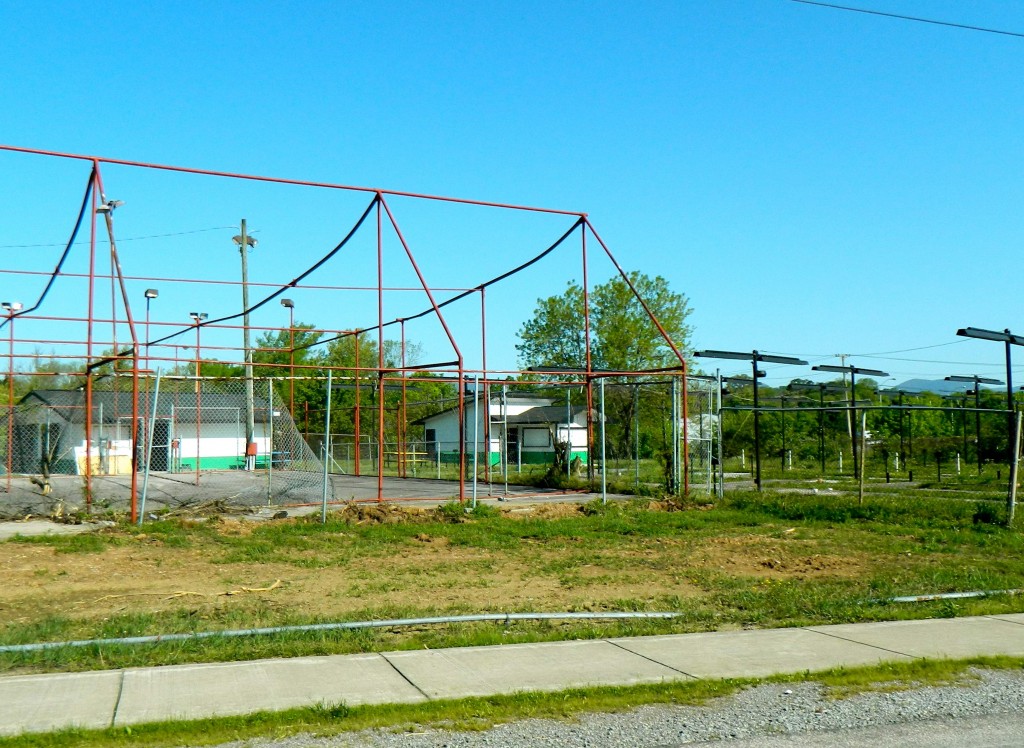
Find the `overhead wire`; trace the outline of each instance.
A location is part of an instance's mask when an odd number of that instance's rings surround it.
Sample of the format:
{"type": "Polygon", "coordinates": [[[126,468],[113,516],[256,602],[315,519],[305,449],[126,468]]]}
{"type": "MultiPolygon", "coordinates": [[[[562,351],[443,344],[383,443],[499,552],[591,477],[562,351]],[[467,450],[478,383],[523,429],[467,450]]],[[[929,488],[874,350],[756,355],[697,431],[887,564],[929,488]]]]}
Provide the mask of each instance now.
{"type": "Polygon", "coordinates": [[[94,186],[95,166],[90,172],[83,200],[71,235],[54,270],[50,273],[49,278],[42,292],[34,304],[29,307],[10,314],[0,324],[0,330],[14,318],[31,313],[40,307],[54,284],[75,242],[88,208],[89,202],[94,186]]]}
{"type": "Polygon", "coordinates": [[[823,2],[819,0],[790,0],[796,3],[827,8],[915,22],[994,34],[1020,38],[1024,38],[1024,33],[945,21],[856,7],[823,2]]]}

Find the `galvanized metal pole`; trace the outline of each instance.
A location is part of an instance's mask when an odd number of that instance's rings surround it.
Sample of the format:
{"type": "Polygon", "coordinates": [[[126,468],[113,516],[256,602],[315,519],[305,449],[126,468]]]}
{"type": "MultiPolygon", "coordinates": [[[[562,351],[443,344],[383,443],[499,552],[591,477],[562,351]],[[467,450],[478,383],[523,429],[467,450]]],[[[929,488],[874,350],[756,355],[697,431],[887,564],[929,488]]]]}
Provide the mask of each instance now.
{"type": "MultiPolygon", "coordinates": [[[[159,396],[161,372],[157,367],[153,398],[149,405],[149,423],[146,453],[146,461],[141,498],[141,504],[138,516],[138,526],[142,525],[144,520],[149,478],[151,469],[152,453],[155,424],[155,417],[159,396]]],[[[49,429],[47,429],[47,437],[49,434],[49,429]]]]}

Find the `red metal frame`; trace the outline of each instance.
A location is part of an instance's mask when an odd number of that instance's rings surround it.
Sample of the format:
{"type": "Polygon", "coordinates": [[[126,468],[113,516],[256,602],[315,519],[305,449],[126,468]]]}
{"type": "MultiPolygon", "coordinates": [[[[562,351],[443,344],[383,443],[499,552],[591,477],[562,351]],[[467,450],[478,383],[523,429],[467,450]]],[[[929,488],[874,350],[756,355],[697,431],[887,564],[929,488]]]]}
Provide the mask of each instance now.
{"type": "MultiPolygon", "coordinates": [[[[590,317],[590,287],[587,231],[591,233],[680,362],[674,375],[682,377],[683,412],[687,412],[686,361],[591,223],[586,213],[582,212],[304,180],[262,176],[0,145],[0,151],[83,161],[91,165],[91,209],[88,274],[60,273],[64,277],[87,277],[89,283],[86,315],[85,356],[88,368],[96,362],[96,324],[111,322],[115,358],[131,357],[133,437],[138,435],[139,416],[140,344],[125,281],[196,282],[233,286],[234,281],[191,281],[181,278],[160,278],[124,275],[119,261],[111,213],[105,213],[111,264],[110,275],[97,273],[97,207],[106,201],[100,165],[104,164],[275,184],[302,186],[372,194],[376,216],[377,278],[377,366],[363,369],[360,360],[360,334],[369,330],[343,331],[342,336],[353,335],[355,347],[355,475],[361,475],[361,379],[371,372],[377,381],[377,501],[384,501],[385,376],[384,327],[398,321],[401,325],[401,359],[399,372],[404,380],[409,374],[405,353],[405,320],[385,321],[385,292],[397,290],[423,292],[429,301],[430,310],[441,324],[457,358],[451,364],[458,378],[459,456],[459,500],[466,499],[466,417],[465,384],[469,372],[457,341],[434,295],[436,291],[480,292],[481,372],[486,393],[494,373],[487,369],[486,283],[470,290],[429,286],[389,205],[388,198],[400,197],[482,207],[576,217],[581,231],[581,265],[583,284],[585,359],[584,380],[587,392],[588,447],[592,452],[594,441],[593,405],[593,370],[590,317]],[[384,214],[421,286],[417,288],[390,288],[385,285],[384,250],[384,214]],[[111,320],[104,320],[96,315],[96,283],[109,278],[111,282],[111,320]],[[117,344],[118,292],[131,340],[130,349],[122,351],[117,344]]],[[[85,418],[86,444],[85,476],[87,509],[92,509],[91,418],[85,418]]],[[[288,284],[252,283],[254,287],[262,286],[282,290],[289,288],[346,290],[358,287],[303,285],[297,279],[288,284]]],[[[289,322],[291,391],[290,404],[294,410],[295,345],[293,315],[289,322]]],[[[200,328],[216,322],[221,327],[237,329],[234,325],[221,324],[232,318],[196,323],[197,377],[200,358],[200,328]]],[[[405,442],[407,436],[399,423],[399,475],[406,475],[405,442]]],[[[132,469],[132,520],[137,519],[137,450],[132,469]]],[[[87,413],[93,410],[93,376],[86,376],[84,386],[87,413]]],[[[407,395],[403,380],[400,421],[405,421],[407,395]]],[[[484,418],[484,439],[490,449],[490,417],[484,418]]],[[[14,332],[12,318],[10,334],[11,371],[14,367],[14,332]]],[[[683,472],[688,490],[687,454],[683,452],[683,472]]],[[[444,370],[450,364],[433,364],[433,369],[444,370]]],[[[490,463],[486,459],[486,477],[490,480],[490,463]]],[[[147,364],[155,358],[147,348],[147,364]]],[[[150,342],[147,310],[147,347],[150,342]]],[[[196,468],[199,481],[199,460],[197,455],[196,468]]],[[[684,417],[684,444],[687,437],[684,417]]],[[[31,274],[36,271],[10,271],[31,274]]]]}

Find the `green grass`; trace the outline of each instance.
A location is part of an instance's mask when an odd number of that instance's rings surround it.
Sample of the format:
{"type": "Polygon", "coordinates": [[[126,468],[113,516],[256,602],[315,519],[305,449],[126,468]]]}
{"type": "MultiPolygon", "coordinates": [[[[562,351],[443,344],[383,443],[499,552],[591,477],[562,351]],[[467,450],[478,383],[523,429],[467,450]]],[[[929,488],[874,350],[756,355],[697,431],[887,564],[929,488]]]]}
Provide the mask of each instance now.
{"type": "Polygon", "coordinates": [[[100,730],[72,730],[0,739],[0,748],[96,748],[125,745],[153,747],[189,745],[200,746],[258,738],[280,739],[297,734],[328,736],[374,729],[407,732],[431,729],[482,731],[502,723],[530,719],[572,721],[587,713],[625,712],[645,705],[701,706],[764,682],[787,683],[822,682],[831,698],[842,698],[869,691],[890,691],[940,685],[970,684],[976,677],[976,668],[1024,670],[1024,659],[999,657],[952,661],[923,660],[760,679],[702,680],[626,687],[585,688],[553,693],[529,693],[458,700],[435,701],[412,705],[352,706],[343,703],[325,704],[279,712],[264,712],[246,716],[181,722],[165,722],[100,730]]]}
{"type": "Polygon", "coordinates": [[[1024,596],[1003,595],[974,599],[906,604],[887,602],[886,597],[953,591],[1018,589],[1024,587],[1024,536],[1017,530],[980,522],[973,503],[904,497],[856,497],[736,492],[712,507],[686,503],[682,511],[649,511],[645,501],[588,505],[578,514],[557,518],[508,519],[484,503],[468,514],[460,504],[446,504],[435,515],[404,523],[354,524],[332,514],[325,526],[313,518],[263,523],[240,535],[224,532],[216,522],[160,521],[82,536],[21,538],[10,542],[51,546],[58,554],[88,554],[88,564],[101,564],[104,551],[150,540],[194,558],[208,559],[212,573],[279,563],[300,577],[327,570],[346,569],[345,584],[325,593],[337,603],[337,614],[311,615],[300,604],[284,605],[273,594],[204,607],[184,600],[178,608],[142,613],[113,609],[102,617],[75,616],[73,607],[6,623],[0,630],[0,645],[350,621],[499,612],[554,612],[572,610],[670,610],[680,613],[677,619],[657,621],[493,623],[173,642],[139,646],[108,645],[0,655],[0,672],[91,669],[305,655],[701,631],[740,626],[764,627],[1024,612],[1024,596]],[[491,571],[509,566],[524,569],[523,590],[486,611],[462,601],[435,603],[444,592],[486,590],[496,585],[491,571]],[[832,566],[821,575],[781,574],[771,566],[777,554],[783,573],[792,562],[825,558],[832,566]],[[703,553],[722,546],[737,560],[751,562],[745,569],[705,561],[703,553]],[[529,585],[543,583],[558,590],[540,607],[528,597],[529,585]],[[396,567],[391,561],[429,546],[422,565],[396,567]]]}

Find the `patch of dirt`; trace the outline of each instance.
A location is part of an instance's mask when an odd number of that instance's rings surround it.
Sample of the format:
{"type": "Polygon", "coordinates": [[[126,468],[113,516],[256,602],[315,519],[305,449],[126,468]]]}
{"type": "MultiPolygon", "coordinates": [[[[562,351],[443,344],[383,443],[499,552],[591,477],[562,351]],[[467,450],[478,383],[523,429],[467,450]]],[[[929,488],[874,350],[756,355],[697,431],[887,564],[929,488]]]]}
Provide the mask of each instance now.
{"type": "Polygon", "coordinates": [[[391,503],[360,503],[350,502],[339,510],[333,511],[331,517],[354,524],[375,524],[420,523],[437,521],[437,515],[435,511],[403,506],[391,503]]]}
{"type": "Polygon", "coordinates": [[[863,574],[866,565],[863,559],[853,556],[841,556],[817,553],[818,545],[816,541],[793,538],[774,538],[757,535],[713,538],[700,545],[693,555],[693,561],[705,567],[737,575],[778,578],[814,578],[819,577],[854,578],[863,574]]]}
{"type": "Polygon", "coordinates": [[[584,505],[575,503],[558,502],[537,504],[511,509],[503,509],[502,515],[513,518],[542,519],[555,519],[578,516],[584,512],[584,505]]]}

